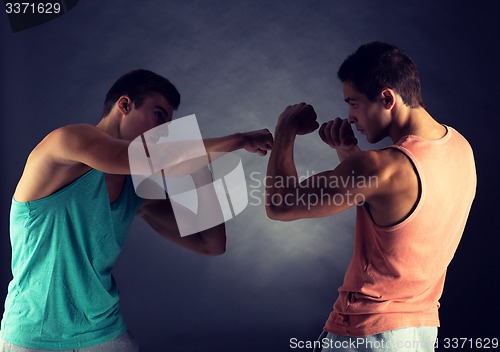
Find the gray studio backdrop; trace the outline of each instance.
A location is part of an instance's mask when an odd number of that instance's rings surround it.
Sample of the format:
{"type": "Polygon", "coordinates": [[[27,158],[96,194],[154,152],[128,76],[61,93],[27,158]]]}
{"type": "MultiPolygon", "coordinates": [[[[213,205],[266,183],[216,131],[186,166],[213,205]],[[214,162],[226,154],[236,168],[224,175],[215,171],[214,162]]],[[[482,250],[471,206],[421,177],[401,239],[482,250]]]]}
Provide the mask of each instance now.
{"type": "MultiPolygon", "coordinates": [[[[390,3],[302,0],[274,1],[80,1],[70,12],[45,24],[13,33],[4,14],[0,15],[1,44],[0,71],[1,163],[0,297],[3,303],[10,275],[10,247],[8,235],[8,214],[11,197],[29,151],[51,130],[70,123],[98,123],[105,92],[117,77],[134,68],[148,68],[169,78],[182,93],[182,103],[174,117],[196,114],[204,138],[263,128],[273,130],[276,119],[287,105],[304,101],[314,105],[321,122],[347,113],[336,71],[343,59],[360,45],[377,39],[401,45],[414,59],[421,70],[424,100],[430,112],[440,121],[455,127],[469,139],[476,153],[479,178],[478,194],[461,247],[450,269],[442,303],[443,337],[492,337],[499,329],[488,317],[499,312],[499,304],[488,302],[488,313],[483,309],[467,309],[464,300],[487,298],[491,279],[500,275],[493,258],[499,232],[487,223],[495,215],[490,205],[499,191],[483,186],[498,180],[491,171],[498,158],[493,156],[498,114],[493,107],[498,98],[498,41],[495,35],[496,1],[484,1],[479,8],[460,2],[419,1],[390,3]]],[[[114,273],[122,294],[122,307],[131,331],[136,335],[144,352],[181,351],[290,351],[289,339],[312,340],[319,335],[334,301],[351,253],[354,209],[330,218],[285,223],[273,222],[265,216],[262,184],[268,158],[239,151],[247,178],[250,204],[242,213],[227,223],[228,242],[226,255],[213,258],[202,257],[170,244],[137,219],[133,224],[129,238],[114,273]]],[[[314,133],[297,139],[296,160],[301,176],[336,166],[338,157],[314,133]]],[[[358,135],[364,149],[388,145],[388,140],[371,147],[358,135]]]]}

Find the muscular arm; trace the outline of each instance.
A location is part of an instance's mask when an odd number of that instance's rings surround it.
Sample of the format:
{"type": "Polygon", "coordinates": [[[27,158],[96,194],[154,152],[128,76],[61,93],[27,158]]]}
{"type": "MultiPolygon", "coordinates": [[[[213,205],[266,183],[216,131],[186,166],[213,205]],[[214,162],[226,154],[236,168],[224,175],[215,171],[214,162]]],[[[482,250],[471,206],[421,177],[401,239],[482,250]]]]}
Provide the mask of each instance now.
{"type": "MultiPolygon", "coordinates": [[[[198,205],[198,210],[197,214],[193,214],[190,210],[176,203],[172,199],[160,200],[144,200],[143,204],[138,215],[142,217],[154,230],[167,239],[185,248],[200,254],[211,256],[224,254],[225,250],[226,238],[224,222],[221,210],[218,204],[213,188],[210,184],[211,176],[207,169],[206,167],[193,175],[193,179],[197,188],[198,205]],[[207,220],[211,220],[218,225],[204,230],[207,220]],[[185,233],[181,234],[178,225],[182,221],[183,231],[189,231],[189,236],[185,233]],[[175,213],[172,205],[173,203],[175,207],[175,213]],[[209,184],[206,188],[202,186],[209,184]],[[200,227],[204,229],[199,230],[200,227]]],[[[158,191],[163,191],[158,187],[158,191]]]]}
{"type": "MultiPolygon", "coordinates": [[[[145,200],[139,214],[154,230],[167,239],[185,248],[204,255],[220,255],[225,252],[226,236],[223,216],[216,196],[214,192],[211,178],[204,167],[192,175],[197,191],[198,201],[198,211],[196,215],[188,209],[181,206],[171,199],[161,200],[145,200]],[[183,230],[193,234],[182,236],[179,227],[179,222],[182,222],[183,230]],[[218,225],[206,229],[207,222],[218,225]],[[185,229],[186,223],[193,228],[185,229]],[[176,211],[171,207],[173,203],[176,211]],[[201,226],[202,230],[198,230],[201,226]]],[[[254,152],[260,155],[265,155],[272,146],[273,140],[271,133],[267,130],[259,130],[243,133],[239,133],[225,137],[213,138],[204,140],[205,147],[212,160],[221,154],[243,148],[250,152],[254,152]]],[[[191,168],[196,164],[192,164],[188,166],[191,168]]],[[[199,163],[196,168],[203,165],[199,163]]]]}
{"type": "MultiPolygon", "coordinates": [[[[115,138],[93,126],[92,125],[72,125],[61,128],[49,134],[44,143],[44,150],[47,154],[49,161],[63,165],[74,163],[82,163],[109,174],[130,174],[129,155],[129,148],[132,142],[115,138]]],[[[260,130],[204,140],[207,153],[220,152],[231,152],[242,148],[263,155],[272,147],[272,137],[268,130],[260,130]]],[[[168,169],[170,165],[181,163],[190,157],[189,153],[183,154],[178,152],[176,142],[166,143],[164,148],[158,150],[156,154],[168,154],[173,156],[166,159],[164,167],[168,169]]],[[[148,161],[143,161],[144,173],[148,174],[150,170],[148,161]]],[[[177,142],[181,145],[185,142],[177,142]]],[[[182,150],[188,150],[184,146],[182,150]]]]}
{"type": "Polygon", "coordinates": [[[43,148],[49,162],[61,165],[68,165],[80,163],[109,174],[130,174],[130,170],[128,152],[130,141],[115,138],[94,126],[82,124],[70,125],[58,129],[49,134],[41,144],[47,144],[43,148]]]}
{"type": "MultiPolygon", "coordinates": [[[[112,137],[94,126],[83,125],[70,125],[56,130],[49,134],[31,153],[14,196],[17,201],[28,201],[41,198],[51,194],[92,168],[99,170],[107,174],[130,174],[129,153],[130,142],[112,137]]],[[[145,200],[139,213],[151,227],[168,239],[182,246],[202,254],[211,255],[222,254],[225,250],[225,230],[223,219],[211,228],[199,231],[191,231],[192,235],[181,238],[170,200],[145,200]]],[[[204,140],[208,153],[224,153],[243,148],[248,151],[263,155],[272,147],[273,138],[269,130],[260,130],[204,140]]],[[[203,208],[198,215],[203,218],[216,219],[223,216],[216,203],[203,208]]],[[[196,217],[186,208],[176,207],[176,211],[187,219],[195,219],[190,224],[196,226],[196,217]]],[[[200,200],[210,196],[213,204],[214,196],[209,189],[198,190],[200,200]]],[[[175,156],[176,148],[164,151],[175,156]]],[[[195,169],[199,170],[206,165],[206,161],[195,169]]],[[[149,163],[145,160],[145,171],[149,169],[149,163]]],[[[180,155],[176,161],[181,162],[184,155],[180,155]]],[[[194,178],[199,180],[199,175],[194,178]]]]}
{"type": "Polygon", "coordinates": [[[367,204],[373,219],[378,225],[387,226],[400,222],[410,214],[417,204],[419,195],[419,183],[417,174],[410,160],[402,153],[390,148],[384,150],[363,152],[355,145],[356,141],[350,127],[340,120],[335,124],[331,121],[320,128],[320,136],[328,145],[337,150],[341,163],[335,168],[310,177],[300,183],[287,181],[283,184],[280,180],[297,179],[297,173],[293,159],[293,142],[297,134],[309,133],[317,128],[316,115],[311,107],[303,103],[286,108],[280,117],[276,126],[275,143],[268,166],[268,182],[266,208],[268,216],[273,219],[287,221],[303,218],[320,217],[336,214],[354,205],[367,204]]]}
{"type": "MultiPolygon", "coordinates": [[[[377,175],[379,163],[377,154],[373,152],[359,152],[359,148],[352,146],[338,157],[345,158],[335,169],[326,171],[306,179],[299,183],[293,153],[294,140],[296,135],[312,132],[317,126],[316,115],[310,106],[299,104],[286,109],[281,116],[276,127],[274,147],[270,157],[267,174],[266,201],[266,210],[269,217],[276,220],[289,221],[302,218],[321,217],[338,213],[374,195],[376,185],[367,183],[362,184],[356,181],[363,179],[369,180],[369,176],[377,175]]],[[[321,138],[326,142],[328,127],[324,125],[320,131],[321,138]]]]}
{"type": "MultiPolygon", "coordinates": [[[[131,142],[115,138],[94,126],[83,124],[75,124],[56,129],[44,138],[31,153],[28,159],[22,176],[18,184],[14,197],[19,201],[29,201],[49,195],[80,176],[91,168],[96,169],[108,174],[130,174],[129,149],[131,142]]],[[[264,155],[267,150],[272,147],[272,135],[266,130],[259,130],[223,137],[210,139],[206,141],[208,151],[227,152],[242,148],[264,155]]],[[[168,155],[166,167],[182,162],[191,156],[176,152],[176,148],[165,148],[163,154],[168,155]]],[[[137,159],[139,166],[139,172],[150,175],[150,166],[148,160],[143,157],[137,159]]],[[[206,165],[209,160],[205,157],[203,162],[193,170],[189,170],[185,174],[195,171],[206,165]]],[[[144,156],[144,148],[141,144],[142,152],[144,156]]]]}
{"type": "MultiPolygon", "coordinates": [[[[269,130],[264,129],[241,133],[237,133],[226,136],[204,139],[203,142],[206,154],[200,157],[192,158],[187,158],[187,160],[177,160],[175,163],[169,162],[164,163],[172,166],[164,170],[166,175],[175,176],[180,176],[192,173],[218,158],[226,153],[232,152],[240,149],[244,149],[249,152],[257,154],[264,157],[272,147],[273,143],[273,138],[269,130]]],[[[183,147],[177,148],[174,143],[171,149],[187,149],[183,147]]]]}
{"type": "Polygon", "coordinates": [[[273,141],[271,133],[266,129],[259,130],[242,133],[238,133],[222,137],[206,139],[204,141],[205,148],[208,153],[212,153],[231,152],[240,149],[244,149],[249,152],[255,153],[262,156],[266,155],[268,150],[272,149],[273,141]]]}

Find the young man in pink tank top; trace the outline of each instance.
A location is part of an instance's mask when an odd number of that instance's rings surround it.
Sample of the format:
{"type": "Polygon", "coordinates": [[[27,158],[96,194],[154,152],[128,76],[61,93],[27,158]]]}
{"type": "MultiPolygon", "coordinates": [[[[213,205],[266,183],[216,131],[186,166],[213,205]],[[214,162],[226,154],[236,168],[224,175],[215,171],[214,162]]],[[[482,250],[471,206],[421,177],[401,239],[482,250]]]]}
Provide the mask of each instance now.
{"type": "Polygon", "coordinates": [[[323,124],[319,130],[320,138],[337,152],[340,162],[338,166],[299,182],[293,154],[295,136],[311,133],[320,127],[313,107],[305,103],[287,107],[279,117],[275,131],[275,140],[268,166],[266,212],[271,219],[283,221],[330,216],[355,206],[357,211],[353,254],[337,299],[325,325],[323,334],[315,344],[317,351],[433,351],[439,325],[438,309],[447,268],[459,244],[475,193],[476,177],[473,153],[469,143],[454,128],[439,123],[425,110],[421,94],[419,75],[415,64],[402,50],[390,44],[374,42],[362,46],[345,60],[338,72],[338,77],[343,83],[344,98],[349,107],[348,119],[338,118],[323,124]],[[388,136],[394,144],[382,150],[360,151],[351,124],[373,144],[388,136]]]}

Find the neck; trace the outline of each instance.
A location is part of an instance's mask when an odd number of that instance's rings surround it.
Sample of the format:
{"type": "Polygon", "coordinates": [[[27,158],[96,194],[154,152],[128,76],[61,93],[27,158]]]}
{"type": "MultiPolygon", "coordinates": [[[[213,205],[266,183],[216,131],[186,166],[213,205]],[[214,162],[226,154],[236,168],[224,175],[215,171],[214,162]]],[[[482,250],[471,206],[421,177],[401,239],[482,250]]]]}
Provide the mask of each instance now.
{"type": "Polygon", "coordinates": [[[110,113],[110,114],[103,118],[101,120],[96,126],[99,129],[116,138],[121,138],[120,130],[119,126],[120,124],[120,120],[114,114],[110,113]]]}
{"type": "Polygon", "coordinates": [[[438,122],[422,107],[410,109],[405,107],[394,119],[394,123],[391,128],[389,135],[393,142],[395,143],[407,135],[415,135],[427,139],[441,139],[446,133],[446,128],[438,122]]]}

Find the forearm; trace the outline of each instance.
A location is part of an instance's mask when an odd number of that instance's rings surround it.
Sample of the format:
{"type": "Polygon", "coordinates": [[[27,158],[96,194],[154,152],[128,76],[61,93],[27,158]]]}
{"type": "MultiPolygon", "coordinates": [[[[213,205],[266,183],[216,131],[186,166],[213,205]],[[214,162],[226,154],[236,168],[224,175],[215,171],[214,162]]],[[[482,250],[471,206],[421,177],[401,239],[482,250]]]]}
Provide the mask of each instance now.
{"type": "Polygon", "coordinates": [[[133,171],[137,171],[136,174],[150,174],[160,172],[161,169],[166,176],[183,176],[194,172],[205,166],[214,160],[228,153],[241,149],[260,155],[266,155],[267,151],[271,149],[273,139],[271,133],[266,129],[258,130],[241,133],[237,133],[226,136],[201,140],[194,140],[174,141],[149,144],[145,143],[143,148],[142,142],[136,141],[132,148],[133,159],[138,161],[133,171]],[[148,158],[144,158],[147,153],[148,158]],[[144,149],[147,148],[146,154],[144,149]]]}
{"type": "Polygon", "coordinates": [[[142,218],[159,234],[166,239],[184,248],[197,253],[210,256],[223,254],[225,250],[225,244],[226,240],[224,223],[212,228],[187,236],[182,237],[176,225],[176,220],[173,213],[159,214],[155,215],[149,212],[142,215],[142,218]]]}
{"type": "MultiPolygon", "coordinates": [[[[182,236],[177,229],[173,231],[168,231],[164,230],[159,232],[164,237],[191,251],[204,255],[210,256],[221,255],[225,252],[226,244],[225,224],[223,223],[187,236],[182,236]]],[[[175,218],[174,223],[175,225],[175,218]]]]}
{"type": "Polygon", "coordinates": [[[272,134],[266,129],[262,129],[240,133],[236,133],[228,136],[204,140],[206,150],[211,160],[230,152],[240,149],[244,149],[249,152],[258,154],[262,156],[266,155],[268,150],[272,149],[273,139],[272,134]]]}
{"type": "Polygon", "coordinates": [[[293,130],[287,129],[278,124],[275,133],[275,137],[274,146],[270,156],[267,170],[266,185],[266,212],[271,216],[274,212],[282,210],[286,202],[275,202],[276,198],[285,199],[290,192],[298,183],[298,176],[294,160],[294,145],[296,134],[293,130]]]}
{"type": "Polygon", "coordinates": [[[297,215],[304,217],[301,208],[304,204],[298,202],[304,189],[299,183],[297,171],[294,161],[294,144],[296,135],[304,135],[312,132],[318,128],[317,116],[312,106],[305,103],[301,103],[286,107],[284,111],[279,116],[275,131],[275,139],[268,166],[266,181],[266,213],[271,219],[287,221],[293,220],[299,218],[297,215]]]}
{"type": "Polygon", "coordinates": [[[198,210],[196,215],[190,222],[196,221],[198,228],[197,235],[203,244],[204,250],[211,254],[223,254],[225,251],[226,238],[224,217],[214,186],[212,174],[206,166],[198,172],[192,175],[197,193],[198,210]]]}
{"type": "Polygon", "coordinates": [[[151,164],[144,157],[144,152],[142,144],[135,142],[130,150],[131,164],[136,174],[142,174],[155,173],[162,169],[166,176],[184,176],[197,171],[204,167],[212,161],[227,153],[243,148],[245,140],[244,135],[240,133],[236,133],[228,136],[200,140],[170,141],[151,144],[146,144],[145,147],[151,164]]]}
{"type": "Polygon", "coordinates": [[[241,133],[236,133],[231,135],[220,137],[206,139],[203,141],[205,146],[206,152],[210,154],[211,153],[226,153],[235,151],[244,147],[245,141],[244,135],[241,133]]]}

